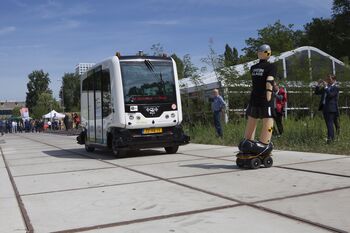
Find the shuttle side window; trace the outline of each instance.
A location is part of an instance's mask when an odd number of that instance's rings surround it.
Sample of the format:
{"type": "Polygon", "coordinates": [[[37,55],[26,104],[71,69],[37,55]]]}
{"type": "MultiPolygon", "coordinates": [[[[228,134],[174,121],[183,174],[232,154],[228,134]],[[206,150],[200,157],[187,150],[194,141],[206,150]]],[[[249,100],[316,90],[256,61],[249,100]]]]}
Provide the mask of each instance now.
{"type": "Polygon", "coordinates": [[[89,79],[85,78],[82,83],[82,91],[87,91],[88,89],[88,80],[89,79]]]}
{"type": "Polygon", "coordinates": [[[101,84],[102,88],[102,106],[103,110],[102,111],[103,118],[104,118],[111,114],[112,110],[111,97],[111,90],[110,73],[108,69],[104,69],[106,70],[102,70],[101,84]]]}

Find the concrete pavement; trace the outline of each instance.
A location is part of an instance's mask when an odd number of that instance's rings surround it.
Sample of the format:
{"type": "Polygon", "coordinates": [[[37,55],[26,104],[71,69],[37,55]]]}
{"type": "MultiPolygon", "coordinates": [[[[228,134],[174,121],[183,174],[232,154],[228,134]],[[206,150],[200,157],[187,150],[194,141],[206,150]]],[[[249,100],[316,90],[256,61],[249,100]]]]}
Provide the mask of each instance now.
{"type": "Polygon", "coordinates": [[[75,137],[69,136],[45,134],[17,134],[0,137],[1,154],[0,163],[0,232],[104,232],[137,233],[179,232],[184,233],[279,232],[350,232],[350,156],[282,151],[274,151],[274,166],[268,169],[244,170],[236,168],[234,155],[238,148],[224,146],[191,144],[181,147],[177,154],[167,155],[162,149],[131,151],[127,158],[115,159],[109,151],[85,152],[84,147],[75,143],[75,137]]]}

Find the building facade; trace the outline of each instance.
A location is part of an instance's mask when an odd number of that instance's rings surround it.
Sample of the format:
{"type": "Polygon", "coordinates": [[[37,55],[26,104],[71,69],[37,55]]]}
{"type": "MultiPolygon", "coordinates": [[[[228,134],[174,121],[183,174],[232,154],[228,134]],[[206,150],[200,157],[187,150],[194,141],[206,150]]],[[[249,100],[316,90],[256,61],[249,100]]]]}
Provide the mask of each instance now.
{"type": "Polygon", "coordinates": [[[5,100],[7,101],[0,101],[0,119],[5,119],[12,116],[13,112],[13,109],[17,107],[21,107],[19,108],[25,107],[25,102],[15,101],[9,101],[5,100]]]}
{"type": "Polygon", "coordinates": [[[80,63],[76,65],[75,70],[75,74],[80,75],[81,75],[87,71],[93,66],[96,64],[94,63],[80,63]]]}

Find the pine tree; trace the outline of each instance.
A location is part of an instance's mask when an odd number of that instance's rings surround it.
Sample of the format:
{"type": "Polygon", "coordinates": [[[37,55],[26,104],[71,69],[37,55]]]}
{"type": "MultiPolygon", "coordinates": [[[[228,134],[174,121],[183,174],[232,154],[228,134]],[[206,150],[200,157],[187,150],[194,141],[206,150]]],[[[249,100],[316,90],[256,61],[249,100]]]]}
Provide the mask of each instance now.
{"type": "Polygon", "coordinates": [[[225,67],[230,67],[235,65],[238,64],[239,57],[238,56],[238,50],[234,47],[231,48],[227,43],[225,46],[224,59],[224,63],[225,67]]]}
{"type": "Polygon", "coordinates": [[[225,46],[224,59],[224,63],[225,67],[229,67],[234,65],[234,57],[232,48],[227,44],[225,46]]]}

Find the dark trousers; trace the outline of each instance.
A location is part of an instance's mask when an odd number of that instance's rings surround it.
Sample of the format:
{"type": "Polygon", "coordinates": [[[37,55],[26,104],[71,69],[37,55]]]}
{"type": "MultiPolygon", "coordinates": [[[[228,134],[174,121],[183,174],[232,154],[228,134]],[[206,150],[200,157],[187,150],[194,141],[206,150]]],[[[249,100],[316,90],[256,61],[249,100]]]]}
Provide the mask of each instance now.
{"type": "Polygon", "coordinates": [[[334,140],[334,126],[335,124],[338,132],[339,129],[339,124],[337,114],[336,112],[323,112],[323,115],[326,123],[327,129],[327,140],[334,140]]]}
{"type": "Polygon", "coordinates": [[[276,123],[276,127],[278,131],[278,133],[280,136],[283,132],[284,131],[282,122],[283,114],[284,113],[280,113],[276,111],[274,119],[276,123]]]}
{"type": "Polygon", "coordinates": [[[223,132],[222,131],[220,119],[221,117],[221,111],[214,111],[214,125],[218,136],[221,137],[223,136],[223,132]]]}
{"type": "Polygon", "coordinates": [[[336,114],[335,120],[334,123],[336,131],[336,135],[339,136],[340,132],[340,125],[339,114],[336,114]]]}

